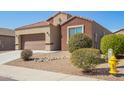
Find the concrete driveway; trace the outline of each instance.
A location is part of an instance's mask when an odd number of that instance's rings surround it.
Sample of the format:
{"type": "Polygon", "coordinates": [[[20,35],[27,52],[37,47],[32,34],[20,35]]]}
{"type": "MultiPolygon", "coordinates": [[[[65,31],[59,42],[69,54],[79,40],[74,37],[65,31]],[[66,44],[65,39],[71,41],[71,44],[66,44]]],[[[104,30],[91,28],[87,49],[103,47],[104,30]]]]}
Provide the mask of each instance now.
{"type": "Polygon", "coordinates": [[[21,51],[11,51],[9,52],[1,53],[0,56],[0,64],[3,64],[16,59],[20,58],[20,55],[21,51]]]}
{"type": "Polygon", "coordinates": [[[10,51],[0,51],[0,54],[8,52],[12,52],[10,51]]]}

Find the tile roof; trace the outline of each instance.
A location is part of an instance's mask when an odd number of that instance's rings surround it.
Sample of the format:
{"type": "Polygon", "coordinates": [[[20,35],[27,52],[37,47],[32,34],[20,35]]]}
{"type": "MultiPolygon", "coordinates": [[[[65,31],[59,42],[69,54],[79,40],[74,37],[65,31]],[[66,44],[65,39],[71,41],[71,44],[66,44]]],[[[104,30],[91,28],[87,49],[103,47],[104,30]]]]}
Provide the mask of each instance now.
{"type": "Polygon", "coordinates": [[[123,28],[119,30],[112,33],[117,33],[123,31],[124,31],[124,28],[123,28]]]}
{"type": "MultiPolygon", "coordinates": [[[[31,24],[20,27],[15,29],[16,30],[26,29],[31,28],[38,27],[47,26],[53,23],[49,23],[48,20],[49,20],[54,17],[61,13],[69,15],[71,14],[68,14],[64,12],[59,12],[57,13],[53,16],[48,19],[47,20],[47,21],[43,21],[31,24]]],[[[73,17],[71,17],[66,21],[61,24],[62,25],[68,22],[69,21],[73,20],[72,19],[77,17],[78,18],[82,19],[92,22],[95,20],[88,19],[83,17],[77,16],[73,16],[71,15],[73,17]]]]}
{"type": "Polygon", "coordinates": [[[71,17],[60,25],[63,25],[68,22],[75,18],[79,18],[82,19],[92,22],[95,20],[88,19],[83,17],[77,16],[73,16],[71,17]]]}
{"type": "Polygon", "coordinates": [[[46,21],[43,21],[39,22],[27,25],[14,29],[17,30],[26,29],[30,28],[39,27],[46,26],[50,25],[50,23],[46,21]]]}
{"type": "Polygon", "coordinates": [[[48,21],[53,18],[60,14],[63,14],[72,16],[73,15],[63,12],[60,11],[58,12],[46,20],[48,21]]]}

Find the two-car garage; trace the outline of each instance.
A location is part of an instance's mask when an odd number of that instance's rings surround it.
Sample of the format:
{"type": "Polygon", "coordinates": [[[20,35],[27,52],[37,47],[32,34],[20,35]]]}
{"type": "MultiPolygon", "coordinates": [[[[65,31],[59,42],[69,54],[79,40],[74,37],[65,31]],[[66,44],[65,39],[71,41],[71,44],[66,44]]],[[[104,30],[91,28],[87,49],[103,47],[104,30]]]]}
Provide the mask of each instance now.
{"type": "Polygon", "coordinates": [[[22,35],[21,38],[21,49],[25,49],[38,50],[45,50],[45,33],[41,33],[43,34],[34,34],[22,35]]]}
{"type": "Polygon", "coordinates": [[[20,27],[15,29],[15,49],[18,50],[30,49],[33,50],[40,50],[51,51],[55,50],[60,49],[60,32],[59,30],[60,28],[53,25],[47,22],[39,22],[37,23],[36,23],[20,27]]]}

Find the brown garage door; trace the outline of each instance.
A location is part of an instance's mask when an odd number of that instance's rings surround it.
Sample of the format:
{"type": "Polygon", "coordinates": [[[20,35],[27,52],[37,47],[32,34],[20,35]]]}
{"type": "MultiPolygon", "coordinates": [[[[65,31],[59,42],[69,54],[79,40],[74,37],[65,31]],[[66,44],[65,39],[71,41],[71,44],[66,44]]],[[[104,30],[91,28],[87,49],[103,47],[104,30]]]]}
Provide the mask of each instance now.
{"type": "Polygon", "coordinates": [[[43,33],[44,34],[39,34],[25,35],[21,36],[21,49],[26,49],[39,50],[45,50],[45,34],[43,33]]]}

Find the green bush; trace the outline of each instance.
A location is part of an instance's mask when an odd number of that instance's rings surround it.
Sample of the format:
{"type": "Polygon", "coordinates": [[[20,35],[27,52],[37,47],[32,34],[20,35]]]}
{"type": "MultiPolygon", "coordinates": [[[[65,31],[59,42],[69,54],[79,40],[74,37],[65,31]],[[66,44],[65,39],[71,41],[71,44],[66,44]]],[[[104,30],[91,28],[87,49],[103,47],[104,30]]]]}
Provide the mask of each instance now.
{"type": "Polygon", "coordinates": [[[83,69],[83,71],[90,71],[95,68],[95,67],[100,61],[101,60],[100,55],[100,51],[98,49],[88,48],[81,48],[83,49],[79,49],[73,52],[71,56],[71,63],[75,66],[79,68],[83,69]]]}
{"type": "Polygon", "coordinates": [[[24,49],[21,53],[21,58],[24,60],[29,60],[32,55],[33,54],[31,50],[27,49],[25,51],[24,49]]]}
{"type": "Polygon", "coordinates": [[[107,54],[109,48],[113,49],[113,51],[115,55],[122,54],[124,53],[124,35],[118,34],[119,35],[115,34],[112,34],[104,36],[101,40],[100,48],[103,54],[107,54]]]}
{"type": "Polygon", "coordinates": [[[76,50],[82,48],[88,48],[92,47],[92,41],[89,37],[84,34],[77,34],[73,36],[72,35],[69,41],[68,47],[69,45],[69,50],[71,53],[76,50]]]}

